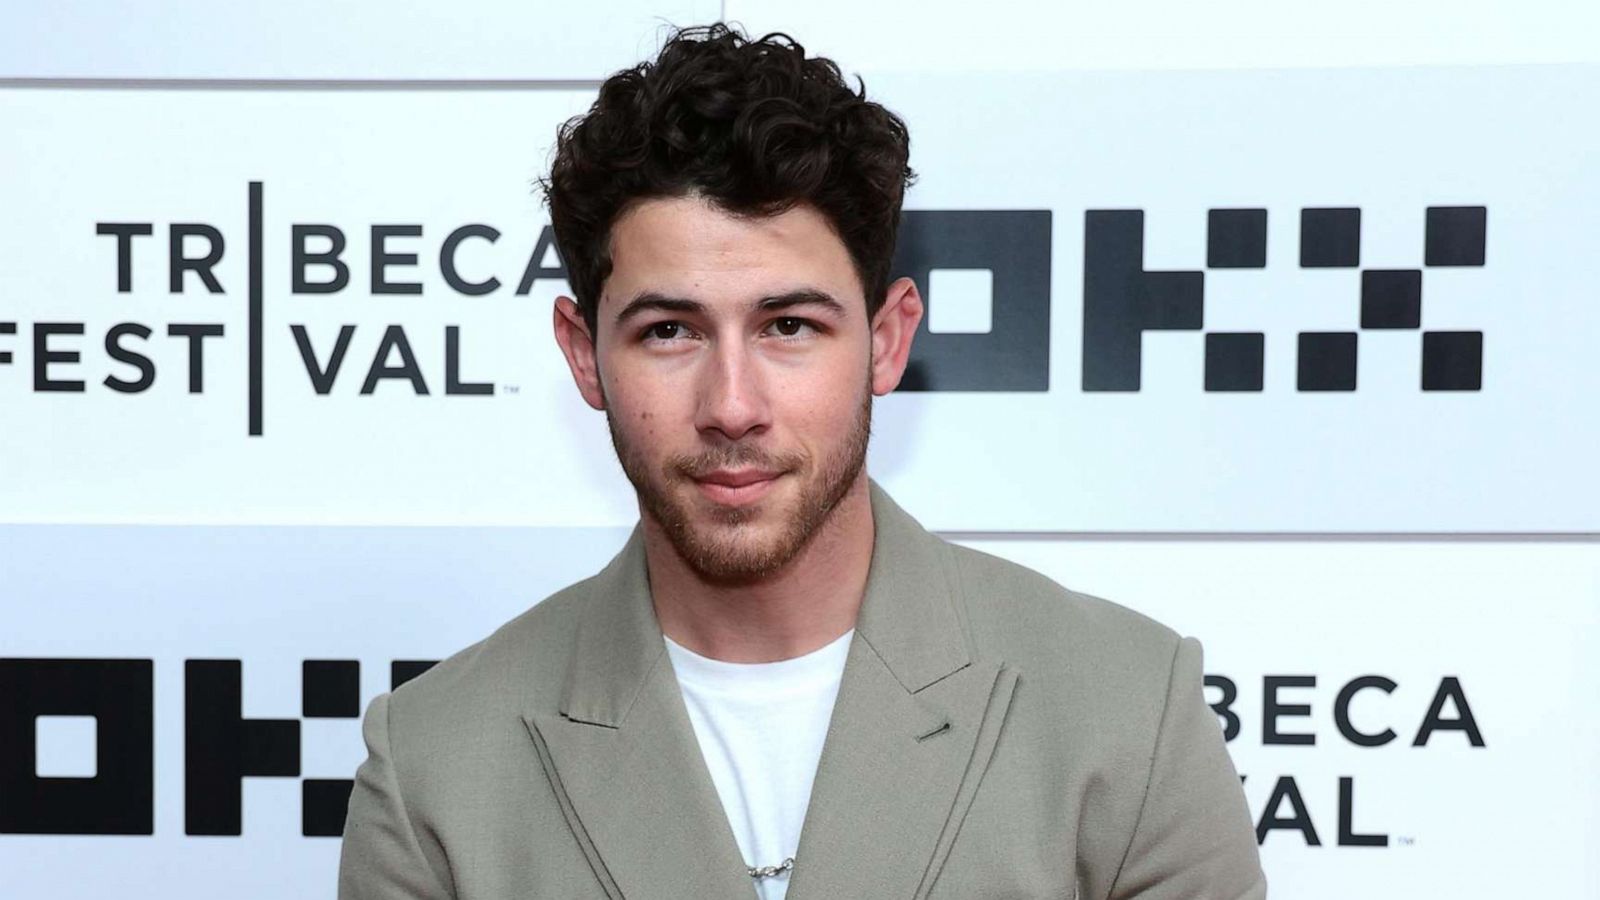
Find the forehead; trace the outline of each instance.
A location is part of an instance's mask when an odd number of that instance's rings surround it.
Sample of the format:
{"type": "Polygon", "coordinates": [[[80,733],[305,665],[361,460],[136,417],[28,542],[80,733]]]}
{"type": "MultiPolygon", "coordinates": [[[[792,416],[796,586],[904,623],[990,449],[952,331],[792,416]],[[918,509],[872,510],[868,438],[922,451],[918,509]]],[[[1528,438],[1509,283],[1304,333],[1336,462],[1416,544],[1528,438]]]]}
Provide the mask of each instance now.
{"type": "Polygon", "coordinates": [[[655,291],[699,300],[711,306],[741,305],[752,299],[805,287],[827,292],[852,309],[864,309],[864,297],[847,249],[827,220],[815,207],[800,204],[778,215],[766,217],[739,217],[700,197],[653,198],[634,205],[615,221],[611,234],[612,271],[605,284],[600,304],[604,311],[643,291],[655,291]]]}

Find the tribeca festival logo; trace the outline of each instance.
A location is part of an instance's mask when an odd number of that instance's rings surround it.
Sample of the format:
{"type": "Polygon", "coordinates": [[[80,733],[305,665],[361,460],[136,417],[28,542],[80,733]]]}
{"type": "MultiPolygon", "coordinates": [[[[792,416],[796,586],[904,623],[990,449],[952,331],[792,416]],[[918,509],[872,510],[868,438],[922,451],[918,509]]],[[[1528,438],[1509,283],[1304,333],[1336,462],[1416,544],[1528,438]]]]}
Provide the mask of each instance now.
{"type": "MultiPolygon", "coordinates": [[[[457,253],[466,242],[499,242],[502,232],[488,224],[468,223],[447,232],[434,259],[424,260],[416,250],[424,232],[422,224],[374,224],[369,227],[370,267],[366,273],[354,274],[343,256],[353,236],[338,226],[320,223],[292,223],[288,261],[263,258],[264,183],[248,183],[245,285],[223,283],[215,268],[229,251],[238,252],[215,224],[141,221],[97,221],[94,236],[114,248],[116,293],[132,293],[135,266],[165,266],[169,295],[201,290],[214,295],[246,295],[247,309],[243,340],[223,322],[168,322],[164,337],[187,342],[187,392],[205,394],[207,362],[216,352],[237,352],[242,343],[247,362],[247,395],[244,404],[249,436],[264,435],[266,401],[264,372],[269,363],[264,315],[268,267],[276,280],[287,261],[289,296],[332,295],[347,291],[364,274],[371,296],[422,294],[416,268],[434,264],[449,290],[460,296],[477,297],[508,287],[497,277],[471,277],[458,267],[457,253]]],[[[399,382],[416,395],[428,395],[441,388],[446,397],[494,395],[496,383],[463,377],[460,325],[443,326],[443,371],[425,372],[413,347],[426,338],[400,322],[385,325],[371,361],[346,360],[359,325],[342,324],[335,334],[314,334],[305,323],[287,326],[308,381],[318,396],[357,391],[359,396],[371,395],[386,381],[399,382]],[[341,371],[363,367],[341,379],[341,371]]],[[[85,321],[36,321],[24,346],[31,353],[30,386],[37,393],[82,393],[91,389],[138,395],[151,389],[159,374],[149,346],[161,329],[143,321],[121,321],[107,328],[102,343],[114,370],[103,374],[82,371],[85,321]]],[[[549,225],[542,227],[512,293],[525,297],[543,278],[565,282],[567,275],[549,225]]],[[[0,338],[18,335],[20,322],[0,320],[0,338]]],[[[16,364],[16,352],[0,342],[0,366],[16,364]]]]}
{"type": "MultiPolygon", "coordinates": [[[[1431,690],[1430,703],[1408,739],[1393,728],[1408,720],[1394,720],[1377,727],[1370,720],[1359,726],[1351,715],[1351,706],[1365,692],[1393,695],[1400,686],[1396,680],[1380,674],[1364,674],[1343,683],[1330,706],[1336,735],[1351,746],[1375,750],[1393,745],[1426,748],[1437,742],[1455,740],[1476,751],[1487,744],[1459,677],[1442,676],[1431,690]],[[1441,734],[1459,732],[1459,738],[1441,734]]],[[[1328,785],[1316,785],[1302,792],[1302,784],[1293,774],[1278,775],[1256,818],[1256,840],[1262,845],[1274,831],[1298,833],[1305,847],[1321,847],[1330,842],[1339,847],[1390,847],[1392,835],[1368,823],[1357,829],[1356,777],[1339,775],[1335,801],[1328,785]],[[1333,808],[1337,826],[1330,835],[1327,821],[1329,807],[1333,808]]],[[[1291,695],[1287,691],[1316,689],[1319,680],[1315,674],[1269,675],[1262,676],[1259,729],[1260,745],[1314,747],[1330,738],[1306,720],[1317,714],[1305,694],[1291,695]]],[[[1239,681],[1221,674],[1206,674],[1203,685],[1216,699],[1208,701],[1222,728],[1225,741],[1231,744],[1249,727],[1235,707],[1240,698],[1239,681]]],[[[1415,842],[1415,835],[1399,835],[1394,842],[1402,846],[1415,842]]],[[[1241,783],[1248,783],[1250,773],[1240,774],[1241,783]]]]}

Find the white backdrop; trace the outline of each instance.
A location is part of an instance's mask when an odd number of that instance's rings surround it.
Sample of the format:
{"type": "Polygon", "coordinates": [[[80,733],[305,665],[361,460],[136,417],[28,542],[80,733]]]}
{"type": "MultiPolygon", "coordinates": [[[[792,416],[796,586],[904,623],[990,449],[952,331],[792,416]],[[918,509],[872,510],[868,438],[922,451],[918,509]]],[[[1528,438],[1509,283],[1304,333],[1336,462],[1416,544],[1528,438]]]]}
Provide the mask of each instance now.
{"type": "MultiPolygon", "coordinates": [[[[909,20],[855,4],[730,3],[719,12],[757,31],[780,27],[840,62],[910,123],[919,182],[907,202],[931,316],[955,330],[919,336],[928,387],[879,400],[870,470],[924,524],[1200,636],[1216,702],[1230,682],[1240,730],[1229,743],[1257,820],[1275,897],[1434,895],[1600,897],[1599,812],[1600,574],[1595,345],[1600,327],[1590,270],[1600,224],[1599,129],[1581,111],[1600,99],[1599,15],[1587,4],[1230,7],[989,4],[976,27],[966,6],[929,4],[909,20]],[[1138,390],[1097,390],[1084,379],[1087,270],[1109,258],[1090,239],[1099,211],[1143,211],[1141,269],[1203,284],[1185,328],[1144,331],[1138,390]],[[1481,333],[1477,389],[1422,390],[1424,331],[1481,333]],[[1358,262],[1303,266],[1303,209],[1360,209],[1358,262]],[[1355,390],[1302,390],[1301,332],[1355,334],[1355,390]],[[1260,389],[1206,390],[1207,334],[1261,333],[1260,389]],[[1362,321],[1363,271],[1419,273],[1416,327],[1362,321]],[[1481,209],[1486,226],[1478,259],[1427,250],[1428,208],[1481,209]],[[1265,217],[1259,259],[1213,258],[1214,209],[1265,217]],[[1040,253],[999,257],[957,212],[994,216],[1040,253]],[[1397,737],[1371,748],[1341,734],[1339,691],[1367,675],[1394,682],[1348,702],[1349,728],[1397,737]],[[1269,744],[1262,716],[1275,680],[1280,733],[1314,735],[1312,744],[1269,744]],[[1049,321],[1029,344],[1005,329],[1019,308],[1049,321]],[[1000,365],[964,372],[952,361],[998,345],[1000,365]],[[1442,685],[1444,727],[1412,746],[1442,685]],[[988,283],[938,274],[991,266],[988,283]]],[[[564,288],[530,181],[544,170],[556,123],[588,106],[600,77],[651,52],[662,22],[715,19],[716,4],[454,5],[447,20],[418,7],[280,4],[222,17],[191,3],[132,24],[111,5],[84,1],[8,11],[0,25],[0,353],[0,679],[50,659],[142,660],[116,683],[148,686],[149,824],[130,835],[3,833],[27,810],[0,786],[0,896],[332,896],[338,841],[306,835],[306,782],[349,778],[363,755],[357,718],[310,714],[304,661],[356,662],[359,706],[391,684],[391,663],[444,657],[609,558],[636,514],[598,417],[577,398],[549,334],[549,301],[564,288]],[[242,718],[294,724],[298,774],[243,776],[238,835],[192,835],[189,740],[219,720],[189,702],[187,665],[237,660],[242,718]],[[336,294],[295,291],[294,226],[337,227],[350,283],[336,294]],[[169,286],[172,226],[208,225],[223,243],[212,292],[196,270],[169,286]],[[385,278],[420,293],[378,293],[372,281],[373,229],[392,225],[385,278]],[[449,235],[476,225],[451,256],[460,279],[501,283],[481,296],[453,289],[439,257],[449,235]],[[261,291],[251,292],[251,183],[259,183],[261,291]],[[365,380],[403,362],[399,325],[427,395],[407,376],[365,380]],[[342,326],[353,326],[339,373],[317,392],[342,326]],[[261,309],[259,395],[250,366],[251,307],[261,309]],[[116,228],[148,224],[131,242],[125,292],[116,228]]],[[[34,731],[38,775],[71,779],[114,770],[125,722],[46,716],[34,731]]],[[[182,252],[197,258],[216,246],[192,228],[182,252]]],[[[13,682],[0,682],[0,714],[23,706],[13,682]]],[[[311,262],[303,277],[326,282],[335,267],[311,262]]],[[[301,249],[316,260],[330,240],[312,236],[301,249]]]]}

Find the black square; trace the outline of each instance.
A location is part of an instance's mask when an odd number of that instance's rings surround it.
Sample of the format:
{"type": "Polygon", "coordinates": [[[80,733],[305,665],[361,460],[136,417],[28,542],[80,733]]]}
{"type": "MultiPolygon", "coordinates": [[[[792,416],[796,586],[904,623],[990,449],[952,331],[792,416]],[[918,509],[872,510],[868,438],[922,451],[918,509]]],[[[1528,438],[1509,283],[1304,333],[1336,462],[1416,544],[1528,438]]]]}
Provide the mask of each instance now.
{"type": "Polygon", "coordinates": [[[1303,208],[1301,214],[1300,265],[1307,268],[1340,267],[1346,268],[1359,266],[1361,209],[1357,208],[1303,208]]]}
{"type": "Polygon", "coordinates": [[[1369,329],[1400,329],[1420,327],[1421,270],[1368,270],[1362,272],[1360,326],[1369,329]]]}
{"type": "Polygon", "coordinates": [[[1424,332],[1422,352],[1422,389],[1426,391],[1481,391],[1482,361],[1482,332],[1474,331],[1455,332],[1424,332]]]}
{"type": "Polygon", "coordinates": [[[1210,209],[1208,216],[1208,251],[1207,267],[1212,268],[1264,268],[1266,263],[1267,210],[1259,208],[1243,209],[1210,209]]]}
{"type": "Polygon", "coordinates": [[[930,332],[927,316],[922,319],[898,391],[1047,391],[1049,387],[1052,242],[1052,211],[1048,210],[910,210],[903,213],[891,268],[892,276],[907,276],[926,290],[931,272],[937,269],[988,269],[992,274],[992,319],[989,333],[930,332]]]}
{"type": "Polygon", "coordinates": [[[309,718],[357,718],[360,714],[359,662],[352,660],[304,660],[302,671],[302,716],[309,718]]]}
{"type": "Polygon", "coordinates": [[[1470,207],[1429,207],[1426,211],[1425,242],[1425,265],[1430,266],[1484,266],[1486,251],[1486,206],[1470,207]]]}
{"type": "Polygon", "coordinates": [[[149,659],[0,658],[0,834],[69,835],[150,835],[154,833],[154,772],[153,661],[149,659]],[[58,716],[92,716],[96,721],[97,775],[85,778],[37,776],[37,717],[58,716]]]}
{"type": "Polygon", "coordinates": [[[1298,337],[1297,388],[1301,391],[1354,391],[1356,386],[1357,332],[1301,332],[1298,337]]]}
{"type": "Polygon", "coordinates": [[[309,837],[342,837],[350,797],[353,790],[353,779],[307,779],[302,782],[302,835],[309,837]]]}
{"type": "Polygon", "coordinates": [[[1205,391],[1261,391],[1263,387],[1264,353],[1264,333],[1217,333],[1206,333],[1205,356],[1205,391]]]}
{"type": "Polygon", "coordinates": [[[419,676],[437,664],[437,660],[396,660],[391,662],[391,690],[419,676]]]}

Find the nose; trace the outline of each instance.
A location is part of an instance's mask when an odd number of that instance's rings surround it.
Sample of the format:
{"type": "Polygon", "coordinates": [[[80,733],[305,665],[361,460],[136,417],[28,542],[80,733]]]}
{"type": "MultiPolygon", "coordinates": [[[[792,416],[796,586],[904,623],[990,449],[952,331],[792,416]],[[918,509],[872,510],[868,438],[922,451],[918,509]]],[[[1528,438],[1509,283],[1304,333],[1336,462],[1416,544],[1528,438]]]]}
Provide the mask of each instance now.
{"type": "Polygon", "coordinates": [[[696,426],[702,433],[714,438],[719,434],[728,441],[736,441],[749,435],[762,433],[769,425],[770,408],[767,401],[763,373],[748,347],[737,341],[725,341],[718,344],[714,353],[708,355],[699,386],[700,394],[696,426]]]}

